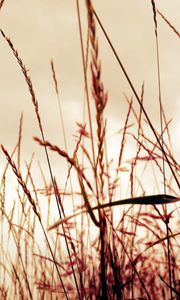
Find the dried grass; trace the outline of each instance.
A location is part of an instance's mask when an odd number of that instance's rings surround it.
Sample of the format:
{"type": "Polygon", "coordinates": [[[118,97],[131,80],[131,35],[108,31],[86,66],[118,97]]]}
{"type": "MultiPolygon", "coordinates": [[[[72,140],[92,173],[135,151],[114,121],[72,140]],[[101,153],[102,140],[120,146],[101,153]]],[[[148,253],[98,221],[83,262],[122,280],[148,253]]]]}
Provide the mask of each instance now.
{"type": "MultiPolygon", "coordinates": [[[[0,224],[2,231],[0,243],[1,247],[0,270],[0,299],[82,299],[105,299],[110,300],[141,299],[156,300],[179,299],[180,295],[179,251],[179,194],[171,183],[173,175],[179,189],[179,165],[173,154],[171,142],[171,135],[162,104],[160,104],[162,126],[160,134],[156,131],[144,107],[144,83],[139,97],[110,40],[90,0],[86,0],[88,19],[88,45],[85,59],[79,5],[77,0],[77,8],[80,34],[85,86],[85,90],[87,101],[89,133],[85,124],[78,122],[78,135],[73,155],[69,155],[59,96],[58,83],[53,61],[51,61],[51,67],[55,90],[59,105],[65,145],[65,151],[45,139],[39,111],[38,103],[31,79],[25,66],[9,38],[1,31],[2,35],[13,52],[23,74],[29,90],[41,133],[41,139],[33,138],[38,143],[45,148],[51,175],[51,184],[45,178],[41,165],[39,167],[44,186],[40,188],[36,186],[32,171],[33,155],[29,163],[22,164],[21,150],[23,117],[21,114],[18,137],[18,142],[11,155],[4,146],[0,146],[7,160],[2,176],[0,191],[0,224]],[[118,154],[113,167],[116,172],[111,172],[112,165],[108,158],[108,149],[106,137],[106,124],[104,114],[108,100],[107,93],[102,83],[101,64],[99,54],[99,47],[96,28],[97,20],[140,106],[139,113],[134,107],[134,101],[125,96],[128,106],[123,128],[118,132],[119,144],[118,154]],[[162,166],[163,157],[172,174],[165,177],[164,185],[173,195],[165,193],[146,195],[143,179],[150,163],[154,174],[154,179],[158,191],[157,172],[164,176],[165,170],[162,166]],[[66,160],[68,165],[67,176],[65,187],[60,189],[52,171],[47,149],[56,153],[66,160]],[[17,193],[8,212],[7,208],[7,198],[6,191],[8,183],[7,176],[9,165],[18,180],[17,193]],[[91,47],[91,68],[93,104],[95,108],[95,115],[91,113],[89,96],[88,67],[89,47],[91,47]],[[129,179],[129,196],[122,199],[118,194],[118,188],[123,188],[119,177],[126,173],[129,179]],[[124,155],[129,140],[135,142],[136,147],[134,156],[127,162],[128,168],[124,167],[124,155]],[[74,169],[79,189],[67,189],[74,169]],[[155,141],[147,136],[146,131],[147,122],[155,136],[155,141]],[[72,212],[67,214],[66,205],[72,199],[72,212]],[[96,140],[93,134],[92,127],[93,117],[96,124],[96,140]],[[55,194],[58,208],[53,207],[52,198],[55,194]],[[167,134],[168,142],[163,141],[163,134],[167,134]],[[84,158],[80,164],[80,150],[84,158]],[[142,191],[139,196],[137,192],[139,185],[142,191]],[[27,176],[22,176],[21,170],[25,170],[27,176]],[[163,205],[169,205],[169,211],[164,209],[163,205]],[[39,226],[41,231],[40,238],[37,234],[39,226]],[[47,205],[47,213],[45,217],[45,200],[47,205]],[[87,146],[86,141],[90,141],[91,149],[87,146]],[[14,157],[17,153],[17,164],[14,157]],[[44,224],[49,228],[47,233],[44,224]],[[73,201],[80,198],[81,202],[73,201]],[[146,122],[142,119],[145,114],[146,122]],[[18,209],[18,218],[15,217],[18,209]],[[10,247],[13,242],[14,249],[10,247]],[[43,205],[41,198],[43,194],[43,205]],[[43,238],[45,242],[43,247],[43,238]]],[[[153,13],[155,30],[155,36],[158,37],[158,25],[157,14],[161,16],[171,29],[177,34],[176,30],[156,8],[155,2],[151,1],[153,13]]],[[[0,1],[1,10],[4,1],[0,1]]]]}

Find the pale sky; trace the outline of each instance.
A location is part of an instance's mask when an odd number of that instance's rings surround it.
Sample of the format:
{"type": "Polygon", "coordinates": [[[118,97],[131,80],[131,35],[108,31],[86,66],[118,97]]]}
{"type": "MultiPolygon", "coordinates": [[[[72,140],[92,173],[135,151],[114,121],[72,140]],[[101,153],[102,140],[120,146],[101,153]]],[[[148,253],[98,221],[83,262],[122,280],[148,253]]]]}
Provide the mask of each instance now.
{"type": "MultiPolygon", "coordinates": [[[[69,146],[74,144],[72,135],[76,132],[76,121],[82,122],[84,94],[83,74],[76,5],[76,0],[6,0],[0,12],[0,27],[11,40],[29,71],[39,103],[39,110],[47,139],[59,145],[63,148],[62,135],[60,131],[58,108],[50,66],[50,60],[53,59],[58,80],[63,113],[69,146]]],[[[157,79],[156,54],[153,17],[151,5],[151,1],[143,0],[95,0],[94,7],[108,33],[127,71],[140,95],[142,82],[145,81],[145,95],[144,100],[147,111],[157,129],[159,128],[158,98],[157,79]]],[[[1,122],[0,129],[0,143],[6,146],[10,152],[16,143],[18,132],[18,126],[21,112],[24,113],[22,158],[25,160],[34,151],[38,151],[38,147],[32,139],[33,136],[40,136],[32,103],[26,84],[16,61],[5,40],[0,35],[0,118],[1,122]]],[[[157,15],[158,25],[162,94],[162,100],[168,120],[173,119],[171,126],[174,150],[178,159],[180,152],[179,138],[180,92],[180,46],[179,39],[161,18],[157,15]]],[[[112,134],[116,132],[123,126],[127,111],[127,105],[124,99],[123,92],[130,98],[132,93],[101,31],[98,29],[100,56],[102,63],[102,76],[105,88],[108,92],[109,96],[107,111],[112,134]]],[[[156,0],[157,7],[180,32],[180,0],[156,0]]],[[[86,39],[87,13],[83,0],[79,0],[84,32],[84,44],[86,39]]]]}

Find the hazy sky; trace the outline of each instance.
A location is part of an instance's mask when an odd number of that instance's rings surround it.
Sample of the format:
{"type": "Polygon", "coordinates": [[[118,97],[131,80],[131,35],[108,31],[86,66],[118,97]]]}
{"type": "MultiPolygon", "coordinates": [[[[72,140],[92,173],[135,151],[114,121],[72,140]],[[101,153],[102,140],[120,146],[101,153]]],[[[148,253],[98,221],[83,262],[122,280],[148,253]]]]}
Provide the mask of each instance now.
{"type": "MultiPolygon", "coordinates": [[[[39,108],[47,139],[63,146],[59,123],[59,115],[50,66],[50,59],[54,60],[58,80],[66,131],[69,138],[69,146],[73,141],[72,135],[76,132],[76,121],[82,121],[84,93],[83,75],[76,6],[76,0],[6,0],[0,12],[0,26],[11,40],[29,71],[29,75],[31,76],[39,103],[39,108]]],[[[140,94],[142,82],[145,81],[145,106],[154,124],[158,128],[159,124],[156,56],[153,19],[151,1],[143,0],[95,0],[94,6],[112,41],[139,94],[140,94]]],[[[32,139],[34,135],[40,136],[31,99],[24,79],[17,63],[4,39],[0,35],[0,121],[0,143],[4,144],[11,151],[17,142],[18,126],[21,112],[24,112],[23,139],[23,157],[30,153],[38,148],[32,139]]],[[[173,133],[172,137],[176,155],[180,154],[179,140],[180,90],[180,46],[179,39],[158,15],[158,26],[160,58],[162,93],[162,100],[168,120],[174,118],[171,127],[173,133]]],[[[102,75],[105,87],[109,95],[108,110],[109,121],[112,131],[119,131],[124,121],[127,110],[127,105],[124,99],[123,92],[130,98],[132,93],[101,31],[98,28],[100,54],[102,65],[102,75]]],[[[156,4],[158,9],[180,30],[180,0],[157,0],[156,4]]],[[[81,15],[84,33],[84,44],[87,30],[86,19],[87,15],[84,0],[80,0],[81,15]]]]}

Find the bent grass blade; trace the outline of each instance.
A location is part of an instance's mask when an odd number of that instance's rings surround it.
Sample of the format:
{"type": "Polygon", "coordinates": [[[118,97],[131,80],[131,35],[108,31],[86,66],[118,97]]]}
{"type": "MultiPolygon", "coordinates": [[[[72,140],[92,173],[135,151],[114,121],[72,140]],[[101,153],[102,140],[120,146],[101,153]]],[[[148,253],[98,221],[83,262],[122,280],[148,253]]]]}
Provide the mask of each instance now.
{"type": "MultiPolygon", "coordinates": [[[[101,209],[109,207],[117,206],[122,205],[159,205],[176,203],[176,202],[180,201],[180,198],[175,197],[175,196],[163,194],[159,194],[155,195],[151,195],[139,197],[125,199],[99,205],[91,208],[91,212],[93,210],[101,209]]],[[[88,213],[89,212],[86,208],[85,210],[75,213],[67,217],[60,220],[59,220],[49,227],[48,230],[51,230],[75,217],[84,213],[88,213]]]]}

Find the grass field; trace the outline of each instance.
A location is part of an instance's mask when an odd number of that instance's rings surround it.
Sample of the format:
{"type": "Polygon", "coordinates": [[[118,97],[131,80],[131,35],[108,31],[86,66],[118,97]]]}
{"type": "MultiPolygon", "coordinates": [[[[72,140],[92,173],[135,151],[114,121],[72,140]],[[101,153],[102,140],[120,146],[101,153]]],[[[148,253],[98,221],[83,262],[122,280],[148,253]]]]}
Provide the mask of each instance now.
{"type": "MultiPolygon", "coordinates": [[[[1,231],[0,250],[0,299],[94,299],[159,300],[180,300],[180,274],[179,187],[180,167],[173,146],[173,134],[170,127],[171,122],[168,118],[163,107],[161,77],[161,54],[159,47],[158,19],[160,19],[176,40],[180,37],[178,30],[161,11],[157,9],[155,1],[150,1],[151,5],[152,29],[154,33],[156,71],[158,96],[156,101],[159,118],[159,130],[151,120],[151,114],[146,107],[146,84],[142,79],[141,90],[137,91],[131,78],[116,50],[107,31],[97,13],[95,1],[86,0],[87,27],[82,26],[81,9],[77,0],[76,3],[83,77],[84,95],[84,105],[74,128],[73,141],[70,147],[65,124],[65,116],[63,112],[61,95],[59,91],[58,71],[52,59],[50,64],[52,80],[57,101],[63,147],[46,138],[46,129],[49,124],[43,125],[46,116],[42,115],[33,82],[30,73],[20,55],[21,49],[16,50],[16,46],[5,31],[1,28],[1,43],[6,45],[8,55],[13,57],[28,89],[39,131],[32,136],[35,149],[41,151],[37,161],[35,152],[28,161],[22,157],[23,131],[24,116],[22,113],[17,130],[17,141],[13,149],[7,149],[5,144],[1,145],[1,156],[3,161],[1,165],[0,208],[0,227],[1,231]],[[103,82],[103,67],[107,61],[101,61],[98,33],[102,35],[120,73],[126,82],[131,93],[123,93],[123,100],[126,104],[119,127],[114,130],[113,118],[108,112],[108,106],[111,100],[103,82]],[[62,166],[59,173],[54,173],[58,163],[62,166]]],[[[0,1],[0,12],[6,6],[6,1],[0,1]]],[[[67,113],[73,114],[73,107],[67,113]]]]}

